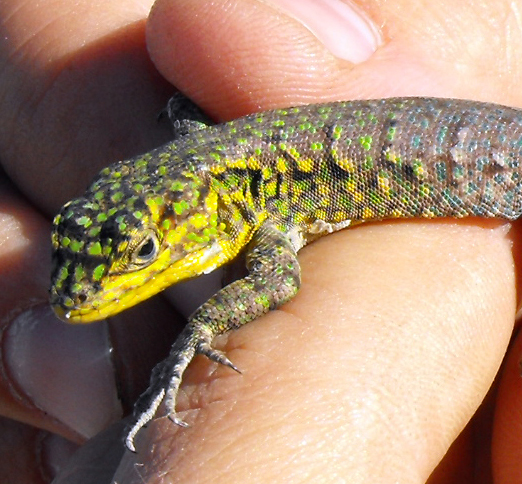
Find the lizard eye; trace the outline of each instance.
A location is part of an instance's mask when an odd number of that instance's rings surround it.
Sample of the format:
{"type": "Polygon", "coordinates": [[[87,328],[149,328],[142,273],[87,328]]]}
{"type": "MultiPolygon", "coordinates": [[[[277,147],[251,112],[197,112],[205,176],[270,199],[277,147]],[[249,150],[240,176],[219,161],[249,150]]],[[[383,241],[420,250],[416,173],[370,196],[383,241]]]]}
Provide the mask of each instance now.
{"type": "Polygon", "coordinates": [[[136,246],[131,255],[131,262],[138,266],[144,266],[150,264],[156,257],[158,253],[159,249],[159,242],[157,237],[154,233],[150,233],[136,246]]]}

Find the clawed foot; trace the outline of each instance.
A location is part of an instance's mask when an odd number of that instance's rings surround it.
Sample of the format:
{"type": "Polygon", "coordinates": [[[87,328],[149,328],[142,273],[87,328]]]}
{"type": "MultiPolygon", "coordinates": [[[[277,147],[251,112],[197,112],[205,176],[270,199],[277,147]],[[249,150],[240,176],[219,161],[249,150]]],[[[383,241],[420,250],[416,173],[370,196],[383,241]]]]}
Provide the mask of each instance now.
{"type": "Polygon", "coordinates": [[[197,353],[203,354],[213,361],[229,367],[239,373],[239,369],[226,357],[224,353],[211,347],[210,343],[204,340],[199,340],[196,344],[192,343],[193,338],[188,338],[182,333],[174,345],[170,355],[156,366],[152,372],[150,386],[139,398],[135,405],[134,414],[137,420],[126,437],[125,444],[130,451],[135,452],[134,440],[138,432],[149,422],[153,419],[160,405],[164,400],[168,418],[177,425],[185,428],[189,425],[177,417],[175,412],[176,400],[183,373],[190,362],[197,353]]]}

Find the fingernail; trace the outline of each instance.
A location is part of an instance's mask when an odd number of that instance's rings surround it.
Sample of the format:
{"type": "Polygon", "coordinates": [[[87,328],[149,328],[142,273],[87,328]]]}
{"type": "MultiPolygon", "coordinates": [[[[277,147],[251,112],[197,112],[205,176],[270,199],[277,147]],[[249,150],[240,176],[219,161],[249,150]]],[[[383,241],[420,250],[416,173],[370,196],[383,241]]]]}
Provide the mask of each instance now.
{"type": "Polygon", "coordinates": [[[15,397],[30,403],[58,420],[81,436],[88,439],[121,417],[122,410],[117,394],[113,368],[110,357],[111,347],[106,323],[96,323],[78,326],[69,325],[58,320],[46,304],[28,309],[16,317],[3,334],[1,351],[4,356],[5,376],[12,381],[10,386],[15,397]]]}
{"type": "Polygon", "coordinates": [[[345,0],[262,0],[273,5],[299,21],[319,39],[331,53],[337,57],[347,60],[353,63],[360,63],[368,59],[382,42],[382,38],[379,29],[357,5],[345,0]]]}

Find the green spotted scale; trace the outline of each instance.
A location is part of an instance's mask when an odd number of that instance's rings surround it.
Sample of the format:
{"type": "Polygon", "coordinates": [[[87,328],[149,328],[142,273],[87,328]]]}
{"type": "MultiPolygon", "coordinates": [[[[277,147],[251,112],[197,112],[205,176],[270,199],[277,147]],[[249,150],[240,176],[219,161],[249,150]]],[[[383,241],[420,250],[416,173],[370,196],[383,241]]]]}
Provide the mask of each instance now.
{"type": "Polygon", "coordinates": [[[175,414],[176,397],[184,371],[196,354],[204,354],[214,361],[236,369],[225,355],[211,346],[214,336],[238,327],[287,302],[297,293],[301,281],[297,252],[310,241],[353,224],[393,218],[478,216],[517,219],[521,214],[522,112],[518,109],[470,101],[429,98],[393,98],[303,106],[254,114],[223,124],[207,126],[203,115],[196,109],[178,108],[174,98],[167,110],[175,129],[175,139],[161,148],[103,169],[83,195],[65,205],[54,220],[51,303],[58,316],[71,323],[85,323],[109,317],[180,281],[210,272],[245,252],[248,275],[221,289],[190,316],[188,323],[172,347],[169,357],[154,368],[149,388],[135,405],[135,421],[125,443],[133,451],[136,433],[153,418],[162,400],[172,421],[185,425],[175,414]]]}

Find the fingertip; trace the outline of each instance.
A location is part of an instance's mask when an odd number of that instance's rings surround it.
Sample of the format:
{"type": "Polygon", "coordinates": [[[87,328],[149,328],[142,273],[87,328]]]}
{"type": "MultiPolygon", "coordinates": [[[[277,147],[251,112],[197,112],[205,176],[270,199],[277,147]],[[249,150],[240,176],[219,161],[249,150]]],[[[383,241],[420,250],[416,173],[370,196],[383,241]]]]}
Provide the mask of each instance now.
{"type": "Polygon", "coordinates": [[[17,316],[5,331],[2,340],[3,366],[2,370],[12,397],[21,408],[14,416],[38,426],[57,432],[78,441],[91,437],[121,417],[121,405],[117,395],[111,359],[111,349],[106,326],[99,324],[84,328],[70,326],[56,320],[49,307],[40,305],[28,309],[17,316]]]}
{"type": "Polygon", "coordinates": [[[217,120],[230,119],[250,112],[294,105],[340,100],[412,95],[471,98],[489,100],[509,104],[520,95],[512,83],[506,83],[502,66],[512,58],[487,36],[477,37],[477,28],[491,29],[491,18],[501,11],[487,4],[478,9],[465,3],[451,6],[452,14],[439,16],[436,12],[442,12],[440,5],[426,5],[421,8],[412,0],[402,0],[395,2],[350,2],[346,0],[305,0],[298,2],[285,0],[157,0],[148,23],[148,46],[150,54],[160,72],[217,120]],[[457,20],[459,28],[453,28],[457,20]]]}
{"type": "Polygon", "coordinates": [[[151,12],[147,29],[147,38],[150,55],[160,72],[171,82],[220,119],[234,117],[250,111],[266,109],[277,106],[308,103],[345,97],[337,89],[342,84],[344,92],[347,83],[341,80],[355,63],[362,62],[371,57],[382,40],[375,23],[359,9],[339,0],[306,1],[297,8],[291,1],[273,0],[269,3],[254,0],[238,2],[221,0],[210,3],[205,0],[158,0],[151,12]]]}
{"type": "Polygon", "coordinates": [[[332,55],[355,64],[368,60],[382,42],[382,36],[378,27],[362,9],[352,2],[337,0],[302,0],[298,3],[291,0],[264,0],[270,4],[292,17],[312,32],[317,39],[332,55]]]}

